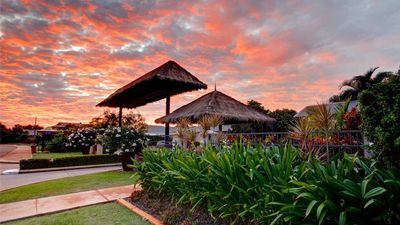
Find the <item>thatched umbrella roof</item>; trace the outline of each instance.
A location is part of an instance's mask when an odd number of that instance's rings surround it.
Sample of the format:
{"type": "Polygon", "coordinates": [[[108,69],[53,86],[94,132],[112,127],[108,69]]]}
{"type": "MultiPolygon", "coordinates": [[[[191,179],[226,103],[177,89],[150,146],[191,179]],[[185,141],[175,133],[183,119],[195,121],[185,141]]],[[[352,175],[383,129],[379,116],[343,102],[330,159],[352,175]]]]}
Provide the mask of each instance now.
{"type": "Polygon", "coordinates": [[[197,99],[190,103],[179,108],[170,114],[160,118],[156,119],[155,123],[176,123],[182,118],[188,119],[192,122],[196,123],[198,120],[207,115],[217,115],[221,117],[224,124],[230,124],[254,122],[259,122],[268,123],[275,122],[276,120],[246,105],[219,91],[215,90],[197,99]]]}
{"type": "Polygon", "coordinates": [[[134,108],[145,105],[149,103],[157,101],[167,97],[190,91],[202,89],[206,89],[207,85],[202,82],[185,69],[175,62],[173,61],[169,61],[164,64],[149,72],[117,90],[112,94],[98,104],[96,105],[99,106],[129,108],[134,108]]]}

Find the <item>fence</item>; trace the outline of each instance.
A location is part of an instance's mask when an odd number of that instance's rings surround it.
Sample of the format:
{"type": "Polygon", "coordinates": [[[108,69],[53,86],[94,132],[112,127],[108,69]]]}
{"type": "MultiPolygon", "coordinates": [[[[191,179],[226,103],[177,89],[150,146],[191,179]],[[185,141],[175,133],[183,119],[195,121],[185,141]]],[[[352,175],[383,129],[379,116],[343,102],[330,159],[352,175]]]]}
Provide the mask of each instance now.
{"type": "Polygon", "coordinates": [[[307,146],[311,146],[315,148],[325,148],[328,146],[330,150],[344,150],[350,153],[354,153],[358,151],[362,151],[365,141],[363,136],[360,130],[343,130],[339,131],[333,131],[326,139],[326,135],[316,132],[312,133],[307,140],[303,139],[298,139],[291,137],[290,132],[273,132],[251,133],[226,133],[226,141],[228,145],[236,141],[241,141],[244,143],[252,145],[255,144],[262,144],[268,146],[279,144],[285,144],[291,142],[295,147],[300,147],[306,142],[307,146]],[[328,139],[328,145],[326,144],[328,139]]]}
{"type": "MultiPolygon", "coordinates": [[[[308,140],[303,140],[291,137],[290,132],[261,132],[259,133],[224,133],[224,140],[227,145],[230,145],[236,141],[251,145],[260,144],[267,146],[290,143],[297,147],[301,147],[304,143],[306,141],[308,145],[317,148],[326,148],[326,138],[323,134],[316,132],[313,133],[308,140]]],[[[365,141],[363,136],[360,130],[342,130],[340,131],[334,131],[329,135],[328,144],[330,150],[344,150],[350,153],[354,153],[358,151],[362,151],[365,141]]],[[[154,135],[149,137],[148,145],[151,146],[163,145],[164,135],[154,135]]],[[[168,136],[173,144],[173,135],[168,136]]],[[[215,139],[211,138],[211,143],[215,145],[215,139]]]]}

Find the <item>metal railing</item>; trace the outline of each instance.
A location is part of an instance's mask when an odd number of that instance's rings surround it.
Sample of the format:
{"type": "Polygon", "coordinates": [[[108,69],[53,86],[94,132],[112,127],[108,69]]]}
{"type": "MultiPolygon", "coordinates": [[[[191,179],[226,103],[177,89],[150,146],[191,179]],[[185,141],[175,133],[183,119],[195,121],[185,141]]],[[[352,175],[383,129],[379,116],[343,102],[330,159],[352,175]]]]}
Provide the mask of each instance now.
{"type": "MultiPolygon", "coordinates": [[[[267,146],[290,143],[297,147],[301,147],[305,140],[302,140],[291,137],[290,132],[259,132],[257,133],[224,133],[224,144],[230,145],[235,142],[241,141],[243,143],[253,145],[260,144],[267,146]]],[[[348,152],[354,152],[362,150],[365,145],[365,140],[360,130],[341,130],[339,131],[333,131],[328,137],[328,143],[329,149],[338,150],[345,150],[348,152]]],[[[322,132],[314,132],[307,141],[310,146],[321,148],[326,148],[326,144],[327,138],[322,132]]],[[[158,146],[162,145],[165,138],[165,135],[151,135],[148,144],[150,146],[158,146]]],[[[170,135],[169,140],[174,144],[174,135],[170,135]]],[[[211,143],[215,145],[215,139],[211,139],[211,143]]]]}

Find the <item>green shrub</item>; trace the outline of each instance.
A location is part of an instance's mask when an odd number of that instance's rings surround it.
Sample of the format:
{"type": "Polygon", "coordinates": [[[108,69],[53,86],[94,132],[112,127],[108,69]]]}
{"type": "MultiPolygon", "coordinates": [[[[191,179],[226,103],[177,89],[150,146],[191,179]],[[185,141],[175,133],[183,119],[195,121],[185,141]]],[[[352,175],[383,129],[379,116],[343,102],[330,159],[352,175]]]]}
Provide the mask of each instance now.
{"type": "Polygon", "coordinates": [[[362,129],[367,139],[373,143],[372,149],[373,149],[377,156],[381,156],[385,161],[398,168],[400,168],[400,75],[395,75],[388,79],[387,81],[374,85],[367,90],[363,91],[359,96],[361,109],[362,125],[362,129]]]}
{"type": "Polygon", "coordinates": [[[395,224],[399,222],[400,182],[400,175],[396,172],[389,170],[380,170],[375,162],[368,163],[356,157],[345,156],[337,157],[328,164],[324,165],[311,156],[305,161],[300,159],[298,150],[288,146],[282,146],[265,149],[258,147],[247,147],[236,144],[229,148],[225,147],[218,151],[212,148],[206,149],[201,154],[180,150],[160,150],[156,151],[146,150],[143,155],[144,162],[136,165],[142,187],[174,198],[181,204],[191,204],[194,208],[198,206],[205,207],[213,216],[254,224],[395,224]]]}
{"type": "Polygon", "coordinates": [[[80,149],[78,148],[73,148],[68,145],[69,141],[67,135],[66,137],[63,133],[59,133],[55,135],[54,138],[47,142],[48,149],[49,151],[54,153],[59,152],[71,152],[80,151],[80,149]]]}
{"type": "Polygon", "coordinates": [[[76,166],[93,165],[113,163],[117,163],[120,162],[120,157],[117,155],[84,155],[82,156],[70,157],[50,159],[29,159],[20,161],[20,169],[25,170],[31,169],[50,168],[63,167],[76,166]]]}

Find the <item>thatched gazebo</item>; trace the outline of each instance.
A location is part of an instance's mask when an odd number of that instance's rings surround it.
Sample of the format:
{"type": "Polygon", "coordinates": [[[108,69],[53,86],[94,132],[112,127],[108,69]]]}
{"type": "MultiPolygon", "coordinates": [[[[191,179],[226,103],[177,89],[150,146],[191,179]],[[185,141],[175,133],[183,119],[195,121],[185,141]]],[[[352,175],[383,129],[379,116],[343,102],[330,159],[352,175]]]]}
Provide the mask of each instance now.
{"type": "MultiPolygon", "coordinates": [[[[95,106],[115,107],[119,108],[119,126],[122,126],[122,108],[134,108],[146,105],[146,104],[166,98],[166,115],[168,115],[170,111],[170,97],[182,93],[202,89],[206,89],[207,85],[202,82],[185,69],[175,62],[173,61],[169,61],[124,86],[120,88],[98,104],[95,106]]],[[[167,138],[169,135],[169,124],[166,122],[165,134],[167,138]]]]}
{"type": "Polygon", "coordinates": [[[189,120],[194,123],[196,123],[203,117],[209,115],[215,115],[220,116],[224,124],[251,123],[249,122],[272,123],[276,121],[276,120],[246,105],[223,93],[215,90],[195,100],[190,103],[179,108],[170,114],[155,120],[156,123],[177,123],[180,119],[184,118],[189,120]]]}

